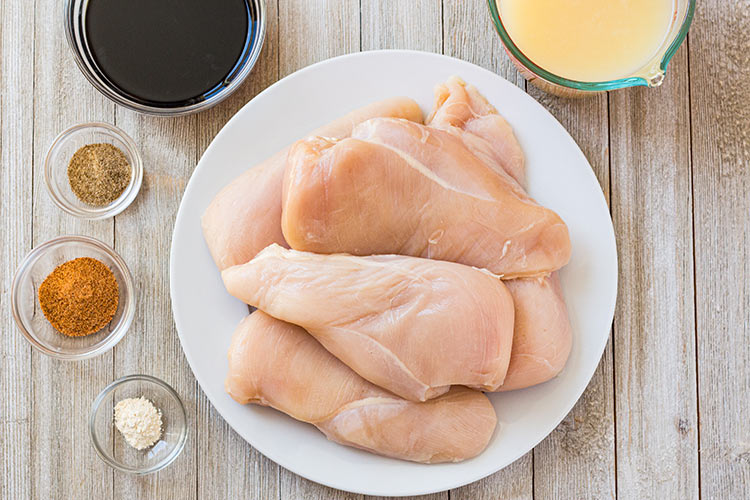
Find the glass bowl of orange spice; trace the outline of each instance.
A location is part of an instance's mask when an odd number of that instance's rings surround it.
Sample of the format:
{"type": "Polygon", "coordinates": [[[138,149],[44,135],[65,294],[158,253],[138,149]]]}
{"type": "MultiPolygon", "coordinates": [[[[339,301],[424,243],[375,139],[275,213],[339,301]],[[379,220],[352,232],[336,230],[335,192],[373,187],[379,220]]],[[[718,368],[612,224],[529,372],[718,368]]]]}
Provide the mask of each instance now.
{"type": "Polygon", "coordinates": [[[135,302],[133,278],[124,260],[109,246],[93,238],[82,236],[60,236],[33,249],[25,258],[17,270],[11,289],[12,312],[18,328],[34,348],[49,356],[65,360],[78,360],[97,356],[112,348],[124,336],[134,317],[135,302]]]}

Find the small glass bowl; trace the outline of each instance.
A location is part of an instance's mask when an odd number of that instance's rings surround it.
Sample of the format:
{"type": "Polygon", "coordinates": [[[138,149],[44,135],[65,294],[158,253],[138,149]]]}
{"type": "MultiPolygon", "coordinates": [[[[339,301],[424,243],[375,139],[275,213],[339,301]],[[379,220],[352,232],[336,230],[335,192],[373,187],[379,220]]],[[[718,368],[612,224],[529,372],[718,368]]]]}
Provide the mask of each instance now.
{"type": "MultiPolygon", "coordinates": [[[[97,65],[88,44],[85,24],[87,7],[90,0],[65,0],[62,4],[64,11],[64,23],[67,41],[78,67],[89,82],[102,94],[117,104],[137,112],[158,116],[182,116],[207,109],[217,104],[232,94],[245,80],[258,60],[265,40],[266,24],[266,11],[265,0],[248,0],[247,6],[250,10],[251,23],[243,52],[234,69],[225,78],[223,86],[205,95],[200,99],[193,99],[183,102],[160,105],[141,101],[121,90],[108,79],[97,65]]],[[[158,48],[154,48],[156,53],[158,48]]]]}
{"type": "Polygon", "coordinates": [[[51,240],[33,249],[25,258],[16,272],[11,289],[12,313],[19,330],[34,348],[45,354],[55,358],[66,360],[80,360],[100,355],[110,349],[119,342],[128,329],[133,319],[135,310],[135,289],[132,276],[123,259],[109,246],[95,239],[82,236],[62,236],[51,240]],[[119,289],[118,308],[111,322],[101,330],[91,335],[79,337],[69,337],[57,331],[48,321],[41,310],[38,298],[38,288],[47,276],[60,264],[79,257],[89,257],[97,259],[109,267],[117,281],[119,289]]]}
{"type": "Polygon", "coordinates": [[[89,430],[93,446],[100,458],[110,466],[120,471],[137,475],[143,475],[155,472],[165,468],[177,458],[184,448],[188,435],[186,410],[178,394],[167,383],[148,375],[129,375],[114,381],[102,390],[93,403],[89,423],[89,430]],[[161,411],[162,421],[162,436],[156,444],[144,450],[137,450],[129,445],[114,425],[114,406],[121,400],[127,398],[137,398],[141,396],[149,400],[161,411]]]}
{"type": "Polygon", "coordinates": [[[47,153],[44,164],[45,180],[48,191],[54,203],[66,212],[83,219],[104,219],[118,214],[130,205],[137,195],[141,186],[143,174],[142,160],[134,141],[124,132],[118,128],[103,122],[93,122],[76,125],[62,132],[52,143],[47,153]],[[125,154],[131,167],[131,181],[120,196],[110,204],[99,207],[86,204],[75,195],[70,187],[67,171],[69,163],[74,153],[83,146],[96,143],[108,143],[117,147],[125,154]]]}

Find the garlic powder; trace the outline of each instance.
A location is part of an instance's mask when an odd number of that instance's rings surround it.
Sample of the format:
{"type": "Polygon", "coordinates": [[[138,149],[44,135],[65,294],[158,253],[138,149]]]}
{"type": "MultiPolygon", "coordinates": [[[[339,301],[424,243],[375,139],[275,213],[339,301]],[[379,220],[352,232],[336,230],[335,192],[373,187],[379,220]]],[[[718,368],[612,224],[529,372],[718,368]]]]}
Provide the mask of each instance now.
{"type": "Polygon", "coordinates": [[[117,403],[114,410],[115,416],[115,425],[129,445],[138,450],[143,450],[155,444],[161,436],[162,430],[162,415],[160,410],[155,407],[151,401],[142,396],[141,397],[123,399],[117,403]]]}

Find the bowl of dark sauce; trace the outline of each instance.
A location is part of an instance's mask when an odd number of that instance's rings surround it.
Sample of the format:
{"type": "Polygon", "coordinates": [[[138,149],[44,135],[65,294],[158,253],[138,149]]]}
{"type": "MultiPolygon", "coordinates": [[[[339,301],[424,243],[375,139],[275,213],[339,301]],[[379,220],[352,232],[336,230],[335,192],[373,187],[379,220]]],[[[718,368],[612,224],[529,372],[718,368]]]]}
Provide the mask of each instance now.
{"type": "Polygon", "coordinates": [[[231,94],[251,71],[261,51],[265,33],[265,8],[263,0],[66,0],[64,5],[67,38],[79,67],[89,81],[103,94],[118,104],[146,114],[173,116],[192,113],[213,106],[231,94]]]}

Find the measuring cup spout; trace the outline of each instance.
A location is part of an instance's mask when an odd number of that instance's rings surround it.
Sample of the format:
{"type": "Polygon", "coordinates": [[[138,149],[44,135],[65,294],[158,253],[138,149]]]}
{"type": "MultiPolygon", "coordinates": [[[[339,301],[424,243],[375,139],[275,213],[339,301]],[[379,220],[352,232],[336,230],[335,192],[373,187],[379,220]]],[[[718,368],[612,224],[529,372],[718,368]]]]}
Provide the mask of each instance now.
{"type": "Polygon", "coordinates": [[[645,82],[648,87],[652,88],[661,86],[666,76],[666,71],[661,62],[662,58],[661,56],[653,58],[655,59],[648,65],[631,76],[631,78],[637,78],[642,82],[641,85],[645,82]]]}
{"type": "Polygon", "coordinates": [[[648,75],[646,79],[649,87],[653,88],[654,87],[659,87],[663,83],[666,74],[664,70],[660,69],[655,71],[648,75]]]}

